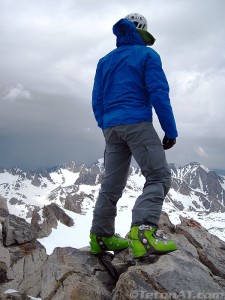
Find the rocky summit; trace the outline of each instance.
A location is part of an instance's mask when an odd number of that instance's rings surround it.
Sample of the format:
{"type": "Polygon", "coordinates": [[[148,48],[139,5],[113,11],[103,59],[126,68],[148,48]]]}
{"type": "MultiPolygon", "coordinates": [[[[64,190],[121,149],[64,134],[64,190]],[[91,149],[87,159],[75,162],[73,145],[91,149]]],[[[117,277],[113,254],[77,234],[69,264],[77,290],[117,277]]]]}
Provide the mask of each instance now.
{"type": "MultiPolygon", "coordinates": [[[[88,232],[93,209],[104,174],[103,160],[99,160],[90,168],[72,163],[41,172],[26,172],[17,168],[0,170],[0,299],[76,300],[105,299],[225,299],[225,244],[224,223],[225,201],[225,177],[221,176],[198,163],[191,163],[181,168],[172,163],[170,167],[172,174],[172,187],[164,202],[163,210],[160,221],[160,228],[169,238],[174,240],[178,247],[177,251],[161,256],[150,256],[143,260],[134,260],[129,249],[114,254],[106,253],[99,256],[94,256],[89,253],[88,238],[88,232]],[[64,231],[60,231],[62,227],[72,229],[69,241],[79,240],[85,236],[85,247],[72,246],[69,242],[66,247],[55,246],[54,251],[48,252],[44,239],[58,233],[62,241],[65,237],[64,231]],[[171,224],[171,216],[175,213],[179,218],[179,222],[171,224]],[[81,226],[77,226],[79,221],[78,216],[84,218],[81,226]],[[195,214],[198,218],[199,222],[190,217],[195,214]],[[208,230],[203,224],[209,223],[208,230]],[[221,216],[218,222],[217,215],[221,216]]],[[[118,213],[117,218],[121,219],[120,230],[127,223],[135,200],[142,191],[144,180],[139,168],[131,167],[127,184],[122,197],[118,204],[118,213]]]]}
{"type": "MultiPolygon", "coordinates": [[[[158,256],[153,255],[143,260],[133,260],[129,248],[116,254],[108,253],[98,256],[91,255],[88,247],[77,249],[70,247],[56,248],[51,255],[47,255],[45,249],[37,240],[37,228],[27,222],[23,219],[9,213],[5,201],[1,197],[0,216],[1,225],[0,230],[0,299],[34,299],[33,297],[44,300],[86,300],[91,299],[95,300],[156,299],[225,299],[225,243],[210,233],[196,221],[181,217],[181,223],[175,226],[170,221],[167,214],[162,212],[160,222],[160,229],[165,231],[168,237],[177,242],[178,250],[166,255],[158,256]]],[[[50,211],[55,210],[51,207],[50,211]]]]}

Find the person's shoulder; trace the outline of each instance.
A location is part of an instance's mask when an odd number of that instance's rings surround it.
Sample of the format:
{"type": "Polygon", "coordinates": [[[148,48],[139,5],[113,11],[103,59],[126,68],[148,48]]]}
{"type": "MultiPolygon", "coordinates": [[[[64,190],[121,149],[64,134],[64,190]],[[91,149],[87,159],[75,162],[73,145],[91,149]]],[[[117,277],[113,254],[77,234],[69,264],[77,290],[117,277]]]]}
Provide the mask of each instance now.
{"type": "Polygon", "coordinates": [[[161,58],[157,51],[150,47],[145,47],[144,52],[145,61],[147,62],[148,61],[152,63],[154,62],[154,63],[158,65],[159,64],[161,64],[161,58]]]}
{"type": "Polygon", "coordinates": [[[132,48],[136,50],[134,51],[140,54],[144,57],[147,58],[151,58],[156,59],[156,60],[160,58],[160,56],[153,48],[146,46],[138,45],[132,46],[132,48]]]}
{"type": "Polygon", "coordinates": [[[111,51],[99,59],[98,64],[99,65],[104,64],[109,58],[116,50],[117,49],[115,49],[111,51]]]}
{"type": "Polygon", "coordinates": [[[145,47],[145,52],[146,54],[156,58],[159,58],[160,56],[157,51],[150,47],[145,47]]]}

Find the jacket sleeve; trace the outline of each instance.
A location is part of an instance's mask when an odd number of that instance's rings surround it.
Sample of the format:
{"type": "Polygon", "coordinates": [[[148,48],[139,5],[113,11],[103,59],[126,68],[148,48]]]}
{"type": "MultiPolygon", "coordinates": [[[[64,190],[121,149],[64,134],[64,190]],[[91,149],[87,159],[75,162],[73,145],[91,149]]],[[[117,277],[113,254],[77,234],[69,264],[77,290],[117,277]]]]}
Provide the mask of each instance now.
{"type": "Polygon", "coordinates": [[[100,63],[98,63],[94,80],[94,82],[92,94],[92,107],[96,121],[97,121],[99,127],[102,128],[103,126],[103,92],[101,80],[101,76],[100,63]]]}
{"type": "Polygon", "coordinates": [[[174,116],[170,102],[169,93],[169,86],[164,72],[162,68],[162,64],[159,55],[155,52],[148,54],[145,63],[145,80],[146,84],[150,97],[150,103],[154,108],[159,120],[161,126],[167,138],[176,138],[178,135],[174,116]]]}

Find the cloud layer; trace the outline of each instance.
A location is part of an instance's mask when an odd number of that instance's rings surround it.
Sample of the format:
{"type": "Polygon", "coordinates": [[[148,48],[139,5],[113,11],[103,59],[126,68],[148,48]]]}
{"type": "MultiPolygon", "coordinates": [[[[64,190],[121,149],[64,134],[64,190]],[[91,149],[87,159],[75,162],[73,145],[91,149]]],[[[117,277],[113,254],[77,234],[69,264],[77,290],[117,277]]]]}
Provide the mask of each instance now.
{"type": "MultiPolygon", "coordinates": [[[[91,94],[96,65],[100,57],[115,48],[115,40],[111,28],[116,21],[131,12],[139,12],[147,17],[149,30],[156,38],[155,50],[161,55],[163,66],[169,82],[171,91],[170,95],[179,133],[177,144],[172,150],[167,151],[168,161],[183,164],[193,161],[198,161],[210,167],[225,167],[224,155],[225,143],[225,132],[223,128],[225,105],[223,100],[225,92],[224,78],[225,72],[225,24],[224,18],[225,4],[224,0],[171,0],[131,1],[110,1],[52,0],[5,0],[1,1],[0,22],[1,59],[0,64],[0,99],[1,103],[0,116],[0,165],[5,167],[15,165],[25,168],[35,168],[52,166],[72,160],[79,162],[91,163],[103,155],[104,143],[101,132],[97,127],[91,109],[91,94]]],[[[155,116],[155,125],[160,136],[164,136],[155,116]]]]}

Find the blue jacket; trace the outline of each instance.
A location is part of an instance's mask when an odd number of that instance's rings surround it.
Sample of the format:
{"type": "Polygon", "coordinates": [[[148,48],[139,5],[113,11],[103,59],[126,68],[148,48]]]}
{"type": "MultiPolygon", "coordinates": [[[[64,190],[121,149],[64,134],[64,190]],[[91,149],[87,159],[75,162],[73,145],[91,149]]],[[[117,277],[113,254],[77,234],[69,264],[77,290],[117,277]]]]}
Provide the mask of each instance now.
{"type": "Polygon", "coordinates": [[[103,129],[118,125],[136,123],[146,121],[152,122],[152,107],[154,108],[162,128],[168,138],[173,138],[177,137],[177,133],[175,121],[169,97],[169,87],[164,73],[159,55],[151,48],[147,47],[137,32],[134,24],[126,19],[122,19],[113,26],[113,32],[117,37],[117,48],[99,60],[96,71],[92,95],[92,105],[94,114],[99,127],[103,129]]]}

